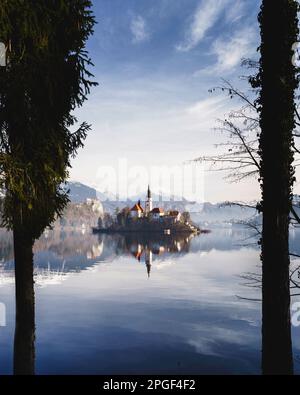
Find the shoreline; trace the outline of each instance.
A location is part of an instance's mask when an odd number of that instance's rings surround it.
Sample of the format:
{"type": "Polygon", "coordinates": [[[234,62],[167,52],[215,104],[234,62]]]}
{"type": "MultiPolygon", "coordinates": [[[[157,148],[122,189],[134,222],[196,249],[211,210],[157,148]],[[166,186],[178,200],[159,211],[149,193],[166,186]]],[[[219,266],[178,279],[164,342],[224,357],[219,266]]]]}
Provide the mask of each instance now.
{"type": "Polygon", "coordinates": [[[198,235],[212,232],[209,230],[203,229],[198,229],[194,231],[186,229],[187,230],[175,230],[169,229],[171,231],[168,233],[164,232],[168,229],[159,230],[151,230],[147,229],[143,230],[139,229],[136,230],[132,229],[115,229],[103,228],[92,227],[92,229],[93,233],[108,234],[135,234],[139,233],[148,234],[159,234],[165,236],[171,236],[183,234],[186,235],[192,235],[190,234],[198,235]]]}

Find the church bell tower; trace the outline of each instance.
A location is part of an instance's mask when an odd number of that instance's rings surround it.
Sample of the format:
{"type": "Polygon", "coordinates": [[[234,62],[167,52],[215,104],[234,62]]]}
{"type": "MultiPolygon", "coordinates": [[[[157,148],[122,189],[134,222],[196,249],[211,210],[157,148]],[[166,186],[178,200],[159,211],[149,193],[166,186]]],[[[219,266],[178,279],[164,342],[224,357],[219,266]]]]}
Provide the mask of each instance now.
{"type": "Polygon", "coordinates": [[[147,198],[145,206],[145,210],[147,217],[152,210],[153,208],[152,202],[152,198],[150,188],[150,187],[148,184],[147,198]]]}

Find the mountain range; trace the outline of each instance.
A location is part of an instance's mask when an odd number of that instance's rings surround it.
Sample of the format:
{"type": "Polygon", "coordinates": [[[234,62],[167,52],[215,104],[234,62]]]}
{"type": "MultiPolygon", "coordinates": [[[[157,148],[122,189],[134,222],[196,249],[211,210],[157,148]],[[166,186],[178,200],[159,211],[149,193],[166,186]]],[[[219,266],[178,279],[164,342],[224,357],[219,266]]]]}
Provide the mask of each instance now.
{"type": "MultiPolygon", "coordinates": [[[[255,219],[258,215],[255,209],[250,207],[242,207],[235,205],[230,205],[222,203],[213,204],[208,202],[202,203],[192,202],[185,199],[180,199],[175,197],[170,201],[163,201],[159,198],[159,194],[153,193],[153,200],[154,206],[159,206],[167,210],[175,209],[181,212],[187,211],[191,213],[192,220],[197,223],[202,224],[208,223],[206,224],[218,223],[218,224],[242,222],[251,219],[255,219]]],[[[113,214],[117,209],[121,209],[125,207],[132,207],[140,198],[142,202],[145,200],[145,196],[134,196],[124,201],[112,199],[111,195],[100,192],[93,188],[78,182],[68,182],[67,185],[71,202],[76,203],[84,202],[88,199],[97,199],[101,201],[104,211],[113,214]]]]}

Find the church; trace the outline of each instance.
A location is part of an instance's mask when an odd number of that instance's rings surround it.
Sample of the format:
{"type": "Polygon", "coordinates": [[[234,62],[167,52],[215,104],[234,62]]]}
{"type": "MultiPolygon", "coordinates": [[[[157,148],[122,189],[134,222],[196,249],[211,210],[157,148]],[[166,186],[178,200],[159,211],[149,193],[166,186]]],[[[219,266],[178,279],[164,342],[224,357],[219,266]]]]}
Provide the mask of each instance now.
{"type": "Polygon", "coordinates": [[[153,208],[152,194],[151,193],[150,186],[148,186],[147,196],[145,202],[145,206],[143,208],[140,200],[131,208],[130,215],[131,219],[144,218],[148,218],[154,221],[159,221],[163,219],[167,221],[168,220],[174,223],[180,221],[181,215],[178,211],[172,211],[165,213],[164,209],[159,207],[153,208]]]}
{"type": "Polygon", "coordinates": [[[146,197],[145,207],[143,208],[140,199],[137,204],[134,205],[130,211],[131,218],[146,218],[151,217],[151,219],[156,220],[154,219],[159,219],[165,215],[165,213],[163,209],[158,207],[154,208],[153,207],[152,195],[151,192],[150,187],[148,184],[147,199],[146,197]]]}
{"type": "MultiPolygon", "coordinates": [[[[150,186],[148,186],[147,196],[145,204],[145,205],[144,209],[141,204],[141,202],[139,199],[138,203],[133,206],[130,213],[132,218],[137,218],[148,217],[152,214],[153,210],[152,194],[151,193],[150,186]]],[[[162,209],[158,209],[161,210],[163,213],[163,210],[162,209]]]]}

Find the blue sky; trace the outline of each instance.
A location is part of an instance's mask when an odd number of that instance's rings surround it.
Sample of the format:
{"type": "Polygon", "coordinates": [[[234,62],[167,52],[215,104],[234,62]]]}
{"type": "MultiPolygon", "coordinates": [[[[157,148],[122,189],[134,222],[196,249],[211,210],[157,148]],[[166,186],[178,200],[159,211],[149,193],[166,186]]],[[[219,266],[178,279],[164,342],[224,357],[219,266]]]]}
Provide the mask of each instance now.
{"type": "MultiPolygon", "coordinates": [[[[119,159],[127,159],[129,167],[138,166],[148,170],[152,166],[174,166],[204,154],[215,153],[215,143],[220,142],[220,136],[212,130],[217,118],[222,118],[232,107],[233,103],[219,94],[210,94],[207,90],[219,84],[222,77],[240,85],[239,76],[244,73],[240,66],[241,59],[247,57],[255,58],[259,40],[257,17],[260,1],[256,0],[94,0],[94,11],[98,23],[88,45],[88,49],[95,66],[93,71],[99,86],[93,90],[88,102],[77,113],[80,120],[85,120],[94,126],[88,138],[85,147],[73,162],[71,178],[102,189],[99,171],[104,166],[116,167],[119,159]]],[[[259,190],[254,181],[235,185],[227,184],[219,173],[205,173],[202,198],[208,201],[219,201],[231,199],[252,200],[258,196],[259,190]]],[[[142,186],[148,181],[141,175],[138,181],[142,186]]],[[[154,184],[153,189],[159,188],[154,184]]]]}

